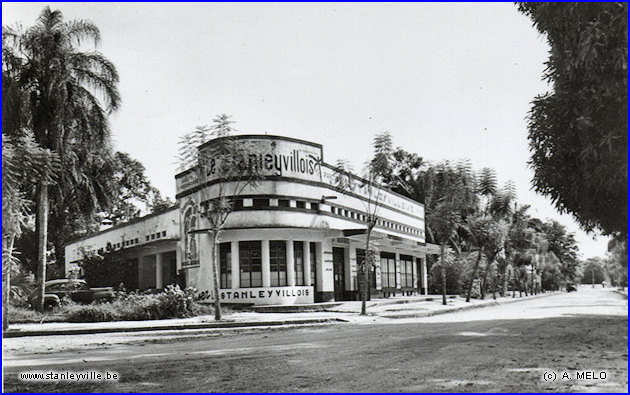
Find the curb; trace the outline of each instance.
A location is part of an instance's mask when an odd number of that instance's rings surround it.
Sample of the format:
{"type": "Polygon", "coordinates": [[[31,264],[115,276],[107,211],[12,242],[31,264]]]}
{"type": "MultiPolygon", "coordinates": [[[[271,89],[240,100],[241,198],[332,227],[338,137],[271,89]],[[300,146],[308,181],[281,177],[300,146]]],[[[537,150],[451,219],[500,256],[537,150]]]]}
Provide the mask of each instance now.
{"type": "Polygon", "coordinates": [[[37,336],[70,335],[96,334],[107,333],[130,332],[156,331],[179,330],[208,329],[227,328],[270,326],[297,325],[304,325],[321,324],[335,322],[348,322],[340,318],[320,318],[318,319],[288,320],[280,321],[244,322],[220,322],[210,323],[178,324],[153,327],[144,327],[140,326],[123,328],[93,328],[71,329],[47,330],[40,330],[24,331],[16,330],[3,332],[3,338],[12,338],[37,336]]]}
{"type": "Polygon", "coordinates": [[[628,299],[628,296],[626,292],[617,290],[612,291],[617,294],[622,296],[623,298],[628,299]]]}
{"type": "Polygon", "coordinates": [[[414,313],[405,314],[388,316],[386,315],[381,315],[382,318],[396,319],[413,318],[419,318],[432,316],[451,313],[466,310],[500,305],[535,299],[559,294],[561,292],[552,292],[554,293],[549,293],[525,297],[526,298],[516,298],[500,302],[493,300],[486,303],[481,303],[477,304],[460,306],[448,309],[414,313]]]}

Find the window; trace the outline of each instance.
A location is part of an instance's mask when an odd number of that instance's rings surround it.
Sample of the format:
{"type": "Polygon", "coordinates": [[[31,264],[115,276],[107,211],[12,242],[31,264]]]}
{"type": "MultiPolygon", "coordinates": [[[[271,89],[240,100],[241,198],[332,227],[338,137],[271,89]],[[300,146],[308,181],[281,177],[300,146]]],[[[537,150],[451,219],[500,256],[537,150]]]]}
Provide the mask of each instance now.
{"type": "Polygon", "coordinates": [[[253,207],[259,208],[262,207],[268,207],[270,206],[270,202],[269,199],[260,198],[257,198],[253,199],[253,207]]]}
{"type": "Polygon", "coordinates": [[[149,241],[150,237],[148,234],[146,237],[146,241],[149,241]]]}
{"type": "Polygon", "coordinates": [[[306,202],[304,201],[296,201],[296,207],[299,208],[306,208],[306,202]]]}
{"type": "MultiPolygon", "coordinates": [[[[375,266],[374,268],[371,264],[369,268],[368,266],[368,282],[372,288],[376,289],[376,279],[375,266]]],[[[365,258],[365,250],[363,249],[356,249],[357,270],[359,270],[360,266],[363,262],[365,258]]]]}
{"type": "Polygon", "coordinates": [[[336,212],[336,208],[333,206],[331,206],[330,210],[331,208],[331,213],[335,214],[336,212]]]}
{"type": "Polygon", "coordinates": [[[240,278],[240,286],[244,288],[249,287],[262,287],[262,271],[261,248],[261,241],[241,241],[239,244],[239,256],[240,278]]]}
{"type": "Polygon", "coordinates": [[[134,244],[138,244],[139,243],[139,239],[137,238],[134,239],[134,244]]]}
{"type": "Polygon", "coordinates": [[[278,206],[281,207],[290,207],[290,201],[287,199],[279,199],[278,202],[278,206]]]}
{"type": "Polygon", "coordinates": [[[220,248],[219,254],[220,272],[220,288],[231,288],[231,243],[227,242],[228,243],[221,243],[219,248],[220,248]]]}
{"type": "Polygon", "coordinates": [[[287,286],[287,276],[286,253],[286,241],[269,241],[270,275],[270,284],[272,287],[276,286],[287,286]]]}
{"type": "Polygon", "coordinates": [[[162,231],[162,237],[166,237],[166,231],[162,231]]]}
{"type": "Polygon", "coordinates": [[[151,234],[151,240],[154,240],[155,238],[155,234],[151,234]]]}
{"type": "Polygon", "coordinates": [[[310,205],[311,210],[318,211],[319,209],[319,203],[315,203],[311,202],[310,205]]]}
{"type": "Polygon", "coordinates": [[[413,273],[413,257],[406,255],[400,255],[401,288],[402,287],[412,288],[414,284],[413,285],[414,280],[413,273]]]}
{"type": "Polygon", "coordinates": [[[389,253],[381,252],[381,284],[382,288],[396,288],[396,269],[395,254],[389,253]]]}
{"type": "Polygon", "coordinates": [[[235,199],[233,203],[234,205],[234,210],[243,208],[243,199],[235,199]]]}
{"type": "Polygon", "coordinates": [[[294,261],[295,283],[296,286],[303,285],[305,284],[304,279],[304,245],[302,241],[294,241],[294,261]]]}
{"type": "Polygon", "coordinates": [[[310,259],[310,268],[311,274],[310,272],[311,284],[316,291],[317,288],[316,265],[316,243],[314,242],[310,242],[309,261],[310,259]]]}

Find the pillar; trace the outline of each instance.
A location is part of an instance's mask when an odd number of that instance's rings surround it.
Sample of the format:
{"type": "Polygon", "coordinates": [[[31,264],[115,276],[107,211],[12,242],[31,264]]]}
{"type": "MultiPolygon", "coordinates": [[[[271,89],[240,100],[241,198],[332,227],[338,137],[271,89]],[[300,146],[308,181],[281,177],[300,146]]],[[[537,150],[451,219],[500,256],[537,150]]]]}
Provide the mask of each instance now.
{"type": "Polygon", "coordinates": [[[318,248],[317,254],[318,260],[321,260],[321,265],[317,265],[318,290],[322,301],[329,301],[334,300],[334,281],[333,264],[332,241],[331,239],[326,239],[317,244],[318,248]]]}
{"type": "Polygon", "coordinates": [[[421,259],[422,275],[422,285],[424,289],[424,294],[428,296],[428,283],[427,274],[426,257],[422,257],[421,259]]]}
{"type": "Polygon", "coordinates": [[[231,244],[231,288],[236,289],[240,288],[240,275],[239,246],[238,241],[232,241],[231,244]]]}
{"type": "Polygon", "coordinates": [[[412,256],[412,271],[413,283],[412,285],[415,291],[418,289],[419,280],[418,282],[418,266],[417,262],[418,258],[414,256],[413,258],[412,256]]]}
{"type": "Polygon", "coordinates": [[[396,289],[401,289],[401,264],[400,255],[397,251],[395,254],[395,273],[396,289]]]}
{"type": "Polygon", "coordinates": [[[163,287],[163,260],[164,254],[162,253],[157,253],[156,255],[155,272],[155,288],[158,289],[162,289],[163,287]]]}
{"type": "Polygon", "coordinates": [[[287,275],[287,286],[295,286],[296,283],[295,278],[295,272],[294,251],[294,247],[293,240],[286,240],[286,253],[287,275]]]}
{"type": "Polygon", "coordinates": [[[270,274],[270,251],[269,240],[261,240],[261,250],[262,272],[262,287],[271,287],[270,274]]]}

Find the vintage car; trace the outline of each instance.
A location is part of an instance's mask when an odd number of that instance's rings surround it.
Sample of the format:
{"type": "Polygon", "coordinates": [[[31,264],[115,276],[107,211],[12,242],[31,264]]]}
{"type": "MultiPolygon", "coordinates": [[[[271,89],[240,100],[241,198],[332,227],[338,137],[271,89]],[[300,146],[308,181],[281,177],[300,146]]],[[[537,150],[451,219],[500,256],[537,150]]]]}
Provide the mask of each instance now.
{"type": "MultiPolygon", "coordinates": [[[[61,300],[66,297],[76,302],[83,303],[89,303],[102,300],[111,300],[114,296],[113,288],[109,287],[94,288],[90,288],[84,280],[76,279],[58,279],[45,282],[44,307],[48,309],[59,305],[61,300]]],[[[39,299],[36,291],[29,298],[30,304],[37,307],[39,299]]]]}

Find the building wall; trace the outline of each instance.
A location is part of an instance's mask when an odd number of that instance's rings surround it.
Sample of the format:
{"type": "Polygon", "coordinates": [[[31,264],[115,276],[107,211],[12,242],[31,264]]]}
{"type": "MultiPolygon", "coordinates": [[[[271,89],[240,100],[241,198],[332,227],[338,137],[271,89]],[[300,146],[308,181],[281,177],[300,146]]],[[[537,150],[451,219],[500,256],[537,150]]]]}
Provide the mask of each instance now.
{"type": "MultiPolygon", "coordinates": [[[[230,214],[218,241],[229,246],[229,269],[232,276],[229,284],[220,289],[219,297],[226,303],[287,304],[359,298],[357,249],[365,249],[364,232],[370,197],[358,177],[346,175],[355,187],[341,191],[331,185],[338,174],[323,162],[323,151],[320,145],[276,136],[238,136],[238,141],[260,152],[252,157],[267,173],[264,179],[255,186],[248,186],[237,196],[236,209],[230,214]],[[239,255],[240,242],[257,241],[261,245],[262,281],[258,286],[242,287],[240,281],[242,271],[239,255]],[[275,241],[285,241],[286,285],[271,287],[270,246],[275,241]],[[298,285],[294,277],[294,241],[302,241],[305,249],[304,268],[314,267],[316,281],[312,282],[310,276],[304,276],[303,285],[298,285]],[[335,281],[335,259],[343,261],[335,281]],[[342,254],[334,258],[335,248],[343,248],[342,254]]],[[[173,280],[170,265],[163,262],[176,261],[176,269],[180,279],[185,277],[185,285],[197,288],[201,302],[211,302],[214,296],[211,266],[212,258],[212,241],[207,220],[200,213],[200,205],[219,196],[219,184],[211,172],[204,179],[193,169],[176,175],[178,208],[156,216],[150,216],[73,243],[66,247],[66,269],[81,257],[83,249],[94,252],[110,243],[138,260],[138,277],[140,288],[160,288],[173,280]]],[[[420,268],[426,252],[424,213],[423,205],[391,192],[379,191],[378,223],[374,229],[372,246],[380,251],[394,254],[396,263],[395,286],[383,288],[380,272],[380,262],[376,262],[372,293],[379,296],[416,292],[427,281],[420,268]],[[414,256],[414,287],[401,288],[400,254],[414,256]]],[[[223,191],[235,190],[234,182],[221,184],[223,191]]],[[[212,140],[201,148],[211,149],[212,140]]]]}

